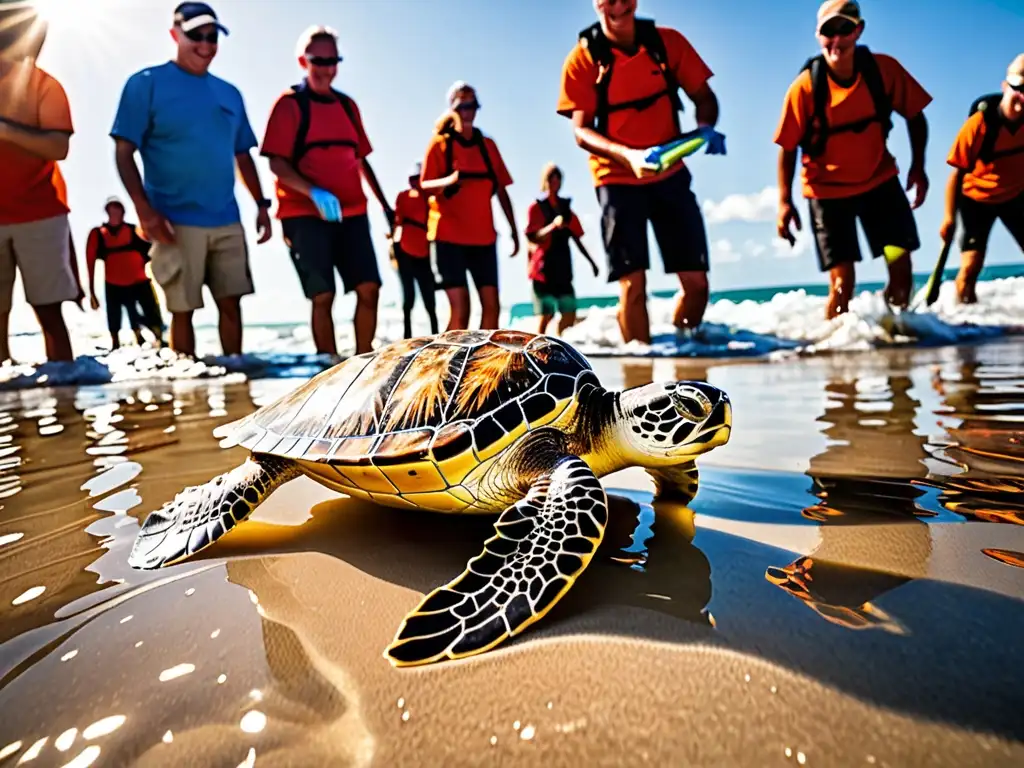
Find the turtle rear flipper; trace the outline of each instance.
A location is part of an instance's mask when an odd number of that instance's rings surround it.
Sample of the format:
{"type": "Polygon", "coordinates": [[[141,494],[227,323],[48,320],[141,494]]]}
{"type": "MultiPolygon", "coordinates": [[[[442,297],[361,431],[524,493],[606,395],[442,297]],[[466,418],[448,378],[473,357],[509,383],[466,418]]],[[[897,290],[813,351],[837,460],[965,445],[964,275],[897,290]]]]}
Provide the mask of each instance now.
{"type": "Polygon", "coordinates": [[[446,585],[429,593],[415,610],[406,617],[384,655],[395,667],[423,664],[446,658],[456,659],[485,652],[542,618],[560,599],[589,564],[603,536],[608,516],[606,494],[590,467],[579,457],[562,455],[553,463],[550,470],[536,478],[527,496],[504,511],[496,522],[496,535],[486,542],[482,553],[470,560],[466,571],[446,585]]]}
{"type": "Polygon", "coordinates": [[[276,487],[301,473],[294,461],[267,455],[253,455],[241,465],[203,485],[189,487],[177,494],[174,499],[149,515],[140,529],[128,560],[130,566],[139,569],[152,569],[176,563],[198,553],[248,517],[252,512],[276,487]]]}

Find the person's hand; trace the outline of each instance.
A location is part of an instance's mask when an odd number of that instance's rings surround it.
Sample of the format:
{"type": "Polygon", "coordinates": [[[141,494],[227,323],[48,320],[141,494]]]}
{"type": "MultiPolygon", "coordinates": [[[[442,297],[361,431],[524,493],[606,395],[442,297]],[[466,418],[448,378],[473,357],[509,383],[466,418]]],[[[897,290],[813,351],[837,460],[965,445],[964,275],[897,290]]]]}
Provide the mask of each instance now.
{"type": "Polygon", "coordinates": [[[948,244],[953,240],[955,229],[955,221],[954,217],[946,215],[940,225],[939,232],[941,240],[944,244],[948,244]]]}
{"type": "Polygon", "coordinates": [[[907,178],[906,189],[909,192],[912,188],[916,188],[916,192],[915,199],[911,207],[915,209],[919,208],[925,201],[929,187],[929,181],[923,167],[919,166],[912,166],[908,172],[907,178]]]}
{"type": "Polygon", "coordinates": [[[137,205],[136,210],[138,214],[140,225],[147,240],[158,243],[167,244],[174,244],[176,241],[173,227],[167,219],[156,211],[148,203],[141,206],[137,205]]]}
{"type": "Polygon", "coordinates": [[[795,246],[796,236],[790,229],[791,222],[797,231],[801,231],[801,223],[799,215],[791,201],[785,201],[780,204],[777,221],[777,232],[779,237],[789,242],[791,246],[795,246]]]}
{"type": "Polygon", "coordinates": [[[272,225],[269,210],[261,207],[258,210],[256,225],[259,236],[256,244],[262,244],[270,240],[272,233],[272,225]]]}
{"type": "Polygon", "coordinates": [[[511,236],[513,245],[513,248],[510,257],[514,258],[518,253],[520,249],[520,243],[518,233],[516,230],[512,230],[511,236]]]}
{"type": "Polygon", "coordinates": [[[627,149],[622,154],[623,159],[627,162],[635,177],[640,178],[645,178],[657,175],[660,171],[658,165],[650,162],[646,158],[646,154],[647,150],[635,149],[627,149]]]}
{"type": "Polygon", "coordinates": [[[313,187],[310,191],[310,197],[317,209],[323,219],[330,222],[341,222],[342,216],[340,203],[335,195],[321,188],[313,187]]]}
{"type": "Polygon", "coordinates": [[[552,223],[556,229],[560,229],[565,227],[566,223],[564,217],[560,214],[553,219],[552,223]]]}
{"type": "Polygon", "coordinates": [[[726,155],[726,136],[710,126],[700,126],[697,130],[697,135],[704,137],[706,144],[706,154],[717,155],[726,155]]]}
{"type": "Polygon", "coordinates": [[[100,304],[98,299],[94,292],[90,297],[90,305],[92,310],[96,311],[100,309],[100,304]]]}
{"type": "Polygon", "coordinates": [[[599,275],[599,270],[597,265],[595,262],[591,262],[592,272],[593,270],[593,275],[596,279],[599,275]]]}

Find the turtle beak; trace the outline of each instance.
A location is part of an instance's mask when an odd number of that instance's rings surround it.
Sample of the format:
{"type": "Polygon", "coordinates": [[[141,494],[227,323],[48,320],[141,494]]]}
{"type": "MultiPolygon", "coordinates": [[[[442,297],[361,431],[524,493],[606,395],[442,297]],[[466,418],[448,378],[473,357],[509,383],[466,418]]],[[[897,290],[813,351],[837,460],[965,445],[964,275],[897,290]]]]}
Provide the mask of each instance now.
{"type": "Polygon", "coordinates": [[[724,391],[703,382],[687,382],[677,384],[671,396],[676,410],[683,419],[695,425],[686,442],[678,447],[678,455],[696,455],[707,452],[728,442],[731,434],[732,420],[732,411],[730,399],[724,391]]]}

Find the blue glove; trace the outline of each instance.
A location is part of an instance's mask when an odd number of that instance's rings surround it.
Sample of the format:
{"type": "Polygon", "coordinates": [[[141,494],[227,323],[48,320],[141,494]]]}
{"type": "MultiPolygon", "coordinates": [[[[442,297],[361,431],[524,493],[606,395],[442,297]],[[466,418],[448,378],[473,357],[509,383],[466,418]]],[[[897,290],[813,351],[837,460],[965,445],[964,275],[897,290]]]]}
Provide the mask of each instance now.
{"type": "Polygon", "coordinates": [[[324,220],[332,222],[340,222],[342,218],[340,202],[335,195],[323,189],[314,187],[310,192],[310,197],[324,220]]]}
{"type": "Polygon", "coordinates": [[[706,139],[706,154],[718,155],[726,155],[726,151],[725,136],[709,126],[704,126],[697,129],[696,133],[706,139]]]}

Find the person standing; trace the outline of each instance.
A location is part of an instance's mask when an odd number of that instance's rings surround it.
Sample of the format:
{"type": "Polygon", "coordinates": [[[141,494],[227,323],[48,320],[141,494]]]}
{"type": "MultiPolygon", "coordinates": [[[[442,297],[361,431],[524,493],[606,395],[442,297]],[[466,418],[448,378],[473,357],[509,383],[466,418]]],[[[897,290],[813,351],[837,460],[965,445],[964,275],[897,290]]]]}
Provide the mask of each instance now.
{"type": "Polygon", "coordinates": [[[152,243],[152,274],[164,291],[168,311],[172,314],[170,343],[175,352],[195,356],[194,311],[203,307],[203,285],[207,285],[218,307],[220,339],[224,355],[241,355],[243,335],[241,297],[254,293],[247,245],[234,192],[236,167],[258,208],[257,223],[260,245],[271,239],[270,201],[264,198],[251,150],[257,145],[239,89],[208,72],[219,48],[220,36],[229,34],[209,4],[185,1],[175,8],[171,33],[177,47],[175,60],[134,73],[124,86],[112,131],[119,176],[137,211],[144,234],[152,243]],[[142,159],[144,182],[135,161],[137,151],[142,159]]]}
{"type": "Polygon", "coordinates": [[[984,263],[989,235],[996,219],[1000,219],[1020,247],[1024,249],[1024,119],[1024,54],[1020,54],[1009,65],[1001,92],[979,98],[972,105],[968,119],[961,127],[946,161],[953,168],[947,185],[944,217],[939,231],[944,244],[952,241],[957,210],[963,226],[960,244],[961,266],[955,283],[960,303],[977,303],[976,285],[984,263]]]}
{"type": "Polygon", "coordinates": [[[598,268],[580,240],[584,234],[581,222],[570,207],[571,200],[558,196],[562,183],[562,171],[553,163],[549,163],[542,171],[541,188],[544,195],[530,204],[527,216],[526,236],[529,243],[528,276],[532,283],[535,311],[539,316],[538,334],[545,334],[555,314],[559,314],[558,331],[559,335],[576,323],[576,300],[573,282],[570,241],[574,241],[593,269],[594,276],[598,277],[598,268]]]}
{"type": "Polygon", "coordinates": [[[370,352],[376,332],[378,299],[381,280],[371,236],[363,180],[369,184],[390,223],[395,219],[367,157],[373,151],[357,105],[351,97],[332,88],[340,61],[336,31],[319,25],[306,30],[297,43],[296,54],[306,76],[302,83],[289,89],[275,103],[268,121],[261,153],[270,159],[270,167],[276,178],[278,214],[303,291],[312,304],[312,332],[318,354],[337,355],[332,309],[335,297],[335,268],[340,275],[345,293],[356,292],[354,326],[357,355],[370,352]]]}
{"type": "Polygon", "coordinates": [[[141,329],[144,325],[151,331],[157,344],[163,346],[163,323],[152,283],[146,271],[151,244],[141,238],[134,224],[125,223],[125,211],[123,203],[114,196],[105,201],[106,223],[91,230],[88,237],[86,258],[90,299],[92,310],[98,310],[100,305],[95,289],[95,268],[98,260],[104,263],[105,298],[108,329],[111,335],[112,350],[120,347],[119,333],[123,314],[127,311],[130,325],[140,347],[144,342],[141,329]]]}
{"type": "Polygon", "coordinates": [[[0,168],[3,172],[0,187],[0,361],[9,359],[9,320],[16,277],[20,272],[26,299],[32,307],[42,330],[47,359],[51,362],[72,361],[73,352],[62,310],[62,302],[79,300],[82,290],[73,258],[66,189],[58,162],[67,158],[73,127],[69,103],[61,83],[36,65],[46,36],[46,25],[29,6],[18,6],[0,11],[0,168]]]}
{"type": "Polygon", "coordinates": [[[817,38],[822,52],[808,61],[788,90],[774,140],[780,147],[778,169],[780,199],[777,226],[778,235],[795,246],[791,225],[800,230],[801,223],[791,195],[798,150],[802,155],[802,187],[808,202],[820,270],[829,274],[830,291],[826,306],[827,320],[846,312],[855,286],[855,263],[861,259],[856,226],[859,218],[874,257],[884,256],[890,277],[884,296],[890,306],[906,308],[913,285],[911,253],[921,247],[913,211],[924,203],[928,189],[924,160],[928,129],[923,110],[933,99],[894,57],[872,52],[858,43],[866,25],[856,0],[828,0],[820,6],[817,17],[817,38]],[[913,206],[901,187],[897,165],[886,144],[894,111],[906,118],[912,154],[906,189],[917,189],[913,206]]]}
{"type": "Polygon", "coordinates": [[[695,105],[696,122],[711,154],[725,154],[724,136],[714,130],[719,112],[717,99],[707,82],[713,73],[682,33],[636,17],[637,0],[594,0],[598,21],[580,33],[578,42],[564,61],[557,113],[572,120],[577,144],[590,153],[590,166],[602,212],[602,234],[608,262],[608,281],[620,283],[619,327],[624,341],[651,342],[647,303],[646,274],[649,267],[648,222],[652,226],[666,273],[677,274],[681,287],[672,322],[684,335],[698,330],[708,302],[708,245],[703,217],[691,187],[692,175],[682,161],[660,173],[645,160],[646,150],[682,136],[678,113],[683,109],[680,87],[695,105]]]}
{"type": "Polygon", "coordinates": [[[481,329],[498,328],[500,311],[496,234],[491,200],[496,194],[511,230],[512,258],[519,252],[519,241],[513,208],[506,189],[513,182],[495,142],[473,124],[480,106],[475,89],[460,80],[449,89],[448,98],[449,111],[439,120],[427,149],[421,176],[421,189],[431,195],[427,239],[432,242],[437,269],[450,304],[450,317],[447,330],[465,329],[469,326],[470,302],[467,274],[473,278],[481,304],[481,329]]]}
{"type": "Polygon", "coordinates": [[[421,163],[417,162],[410,171],[408,179],[409,187],[398,194],[395,206],[395,230],[390,234],[393,266],[399,274],[403,293],[404,338],[412,338],[411,314],[415,304],[416,286],[419,286],[420,295],[429,319],[431,334],[438,334],[435,295],[437,288],[431,263],[427,235],[428,202],[420,186],[421,163]]]}

